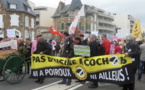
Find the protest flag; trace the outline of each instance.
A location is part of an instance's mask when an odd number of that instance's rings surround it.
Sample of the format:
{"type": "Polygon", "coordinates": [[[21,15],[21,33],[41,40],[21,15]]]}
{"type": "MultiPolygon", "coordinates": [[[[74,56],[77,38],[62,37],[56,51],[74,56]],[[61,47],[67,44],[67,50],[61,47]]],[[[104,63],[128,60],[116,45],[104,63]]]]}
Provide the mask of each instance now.
{"type": "Polygon", "coordinates": [[[142,38],[142,33],[139,19],[136,19],[136,20],[132,29],[132,36],[137,40],[143,39],[142,38]]]}
{"type": "Polygon", "coordinates": [[[74,34],[77,27],[78,22],[81,16],[85,16],[84,7],[84,5],[83,5],[79,12],[78,11],[78,15],[77,13],[74,19],[69,28],[69,34],[74,34]]]}
{"type": "Polygon", "coordinates": [[[52,26],[51,25],[50,32],[50,33],[58,35],[61,35],[61,33],[56,29],[52,26]]]}

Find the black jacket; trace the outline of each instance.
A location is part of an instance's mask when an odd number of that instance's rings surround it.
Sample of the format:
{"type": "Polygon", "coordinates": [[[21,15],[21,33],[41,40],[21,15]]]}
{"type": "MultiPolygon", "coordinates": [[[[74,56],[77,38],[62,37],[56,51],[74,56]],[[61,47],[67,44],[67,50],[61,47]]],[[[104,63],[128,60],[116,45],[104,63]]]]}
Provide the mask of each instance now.
{"type": "Polygon", "coordinates": [[[40,52],[43,52],[43,54],[50,55],[51,55],[51,48],[50,48],[48,43],[46,41],[42,41],[37,43],[37,48],[35,52],[33,53],[36,54],[40,54],[40,52]]]}
{"type": "Polygon", "coordinates": [[[26,56],[26,58],[31,56],[31,51],[32,43],[28,44],[25,45],[25,46],[27,50],[26,51],[25,58],[26,56]],[[27,47],[28,47],[28,48],[27,49],[27,47]]]}
{"type": "Polygon", "coordinates": [[[73,42],[73,41],[69,36],[64,42],[62,49],[62,57],[65,57],[70,58],[74,56],[73,42]]]}
{"type": "Polygon", "coordinates": [[[138,67],[139,59],[140,55],[139,48],[136,44],[132,42],[128,42],[126,45],[126,52],[130,55],[128,56],[132,58],[136,60],[134,61],[133,62],[133,67],[136,68],[138,67]]]}
{"type": "Polygon", "coordinates": [[[96,41],[92,41],[94,42],[91,42],[89,46],[90,46],[90,51],[91,57],[95,56],[99,56],[100,55],[99,52],[98,46],[99,48],[98,44],[99,45],[96,41]]]}

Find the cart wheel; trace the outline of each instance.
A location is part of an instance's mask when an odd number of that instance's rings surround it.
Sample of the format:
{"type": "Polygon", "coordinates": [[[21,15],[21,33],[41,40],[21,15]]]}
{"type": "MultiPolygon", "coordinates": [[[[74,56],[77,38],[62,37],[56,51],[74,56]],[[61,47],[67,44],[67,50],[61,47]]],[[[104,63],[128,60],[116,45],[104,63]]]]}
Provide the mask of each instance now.
{"type": "Polygon", "coordinates": [[[11,54],[13,55],[10,55],[4,59],[7,60],[12,57],[15,56],[19,56],[15,54],[11,54]]]}
{"type": "Polygon", "coordinates": [[[6,81],[11,84],[16,84],[22,81],[25,76],[26,72],[26,64],[24,60],[23,59],[23,58],[16,56],[12,56],[14,57],[11,57],[7,60],[6,61],[4,66],[3,71],[6,71],[3,73],[4,77],[7,77],[6,81]]]}
{"type": "Polygon", "coordinates": [[[3,77],[3,68],[5,61],[6,60],[0,59],[0,81],[3,81],[7,78],[3,77]]]}

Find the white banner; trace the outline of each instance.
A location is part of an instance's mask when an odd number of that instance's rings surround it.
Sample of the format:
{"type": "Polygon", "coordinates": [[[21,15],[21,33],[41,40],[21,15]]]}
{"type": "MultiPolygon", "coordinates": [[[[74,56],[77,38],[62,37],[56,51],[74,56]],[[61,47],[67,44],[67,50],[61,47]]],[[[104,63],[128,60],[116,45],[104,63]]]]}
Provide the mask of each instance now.
{"type": "Polygon", "coordinates": [[[75,17],[69,28],[69,34],[74,34],[77,26],[77,24],[80,18],[80,16],[85,16],[84,8],[84,4],[78,13],[75,17]]]}
{"type": "Polygon", "coordinates": [[[0,48],[11,47],[11,49],[13,49],[17,50],[18,49],[17,40],[10,40],[12,41],[1,42],[0,44],[0,48]]]}

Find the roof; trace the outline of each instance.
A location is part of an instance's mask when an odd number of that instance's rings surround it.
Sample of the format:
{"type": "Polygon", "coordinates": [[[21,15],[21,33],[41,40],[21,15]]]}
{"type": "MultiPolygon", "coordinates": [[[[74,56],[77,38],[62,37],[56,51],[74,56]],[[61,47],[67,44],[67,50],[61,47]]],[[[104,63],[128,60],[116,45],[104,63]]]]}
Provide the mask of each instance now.
{"type": "Polygon", "coordinates": [[[68,10],[70,6],[70,3],[69,5],[65,5],[65,6],[61,11],[61,13],[66,13],[68,10]]]}
{"type": "Polygon", "coordinates": [[[81,9],[81,8],[83,5],[81,1],[79,0],[72,0],[71,4],[68,10],[69,11],[73,11],[77,9],[81,9]]]}
{"type": "Polygon", "coordinates": [[[27,0],[2,0],[2,4],[3,4],[7,11],[21,12],[24,12],[32,15],[35,16],[35,14],[28,3],[27,0]],[[10,9],[9,7],[9,4],[16,4],[17,6],[16,7],[18,8],[14,9],[10,9]],[[30,11],[26,10],[29,8],[30,11]]]}
{"type": "MultiPolygon", "coordinates": [[[[62,16],[60,15],[68,16],[68,13],[66,12],[70,11],[74,11],[78,9],[81,9],[82,5],[83,5],[81,1],[82,0],[72,0],[71,4],[67,5],[66,5],[62,2],[60,2],[57,8],[57,9],[52,17],[53,18],[58,18],[62,16]]],[[[95,12],[94,8],[88,5],[85,5],[85,12],[89,14],[91,14],[95,12]]]]}

